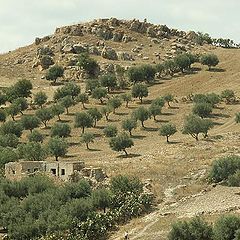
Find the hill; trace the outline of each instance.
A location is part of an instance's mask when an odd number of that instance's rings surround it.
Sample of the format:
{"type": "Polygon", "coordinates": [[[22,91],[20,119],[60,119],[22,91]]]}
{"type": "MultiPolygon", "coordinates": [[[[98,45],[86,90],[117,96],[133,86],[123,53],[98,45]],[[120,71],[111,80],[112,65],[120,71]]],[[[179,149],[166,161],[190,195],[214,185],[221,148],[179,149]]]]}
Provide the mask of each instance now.
{"type": "MultiPolygon", "coordinates": [[[[146,22],[117,20],[113,18],[96,20],[92,22],[57,28],[54,34],[43,38],[37,38],[33,44],[5,54],[0,55],[0,87],[5,88],[10,86],[20,79],[25,78],[31,80],[33,87],[33,94],[43,90],[48,96],[47,106],[52,104],[54,91],[62,86],[51,85],[45,78],[45,74],[48,68],[42,62],[43,55],[48,55],[52,62],[65,68],[64,78],[60,80],[61,85],[72,80],[79,85],[84,93],[87,74],[75,64],[79,54],[87,51],[99,64],[101,73],[114,72],[115,66],[120,65],[126,69],[143,64],[149,64],[154,65],[174,58],[178,54],[188,52],[196,54],[213,53],[218,56],[220,63],[213,71],[209,71],[199,63],[194,63],[191,73],[176,73],[173,77],[165,76],[155,80],[154,83],[148,84],[149,95],[144,100],[143,107],[149,107],[152,101],[156,98],[170,93],[174,95],[175,100],[169,108],[166,103],[156,121],[151,118],[145,122],[145,130],[138,126],[133,135],[134,147],[130,149],[131,153],[127,158],[111,150],[108,144],[108,140],[103,133],[103,128],[109,124],[115,124],[121,132],[121,122],[129,116],[133,110],[142,105],[138,100],[130,101],[128,109],[123,105],[110,115],[109,122],[103,118],[97,123],[97,127],[88,129],[96,137],[91,150],[86,150],[84,145],[80,144],[81,131],[74,127],[74,113],[84,111],[80,103],[69,108],[70,114],[62,115],[62,121],[68,123],[72,128],[71,136],[67,139],[70,144],[69,150],[64,160],[84,160],[89,165],[103,168],[110,177],[119,174],[130,174],[138,177],[149,184],[157,200],[156,211],[142,218],[131,221],[128,225],[120,227],[120,231],[112,235],[110,239],[121,239],[124,231],[128,230],[132,239],[165,239],[171,223],[180,218],[186,218],[202,214],[210,223],[223,213],[228,212],[237,213],[240,207],[239,202],[238,188],[214,187],[209,185],[206,179],[212,163],[217,158],[231,154],[239,154],[239,127],[235,122],[235,115],[239,110],[239,101],[234,104],[228,104],[221,102],[213,111],[211,118],[215,125],[209,132],[209,137],[198,142],[189,136],[181,133],[185,117],[190,113],[194,103],[186,100],[189,95],[200,93],[215,93],[219,94],[226,89],[233,89],[236,95],[240,98],[239,71],[239,65],[240,49],[227,49],[215,46],[206,42],[198,43],[198,34],[192,31],[187,33],[179,30],[171,29],[164,25],[154,25],[146,22]],[[179,131],[172,138],[172,144],[167,144],[164,137],[159,136],[158,129],[166,122],[174,123],[179,131]],[[220,199],[225,200],[217,204],[220,199]]],[[[86,109],[96,107],[100,109],[103,105],[91,97],[86,109]]],[[[50,139],[50,129],[41,127],[39,129],[45,136],[44,144],[50,139]]],[[[130,92],[130,86],[125,90],[117,90],[110,93],[108,97],[117,96],[124,92],[130,92]]],[[[24,131],[20,142],[27,142],[28,131],[24,131]]],[[[28,108],[26,114],[35,114],[35,109],[28,108]]],[[[49,127],[57,121],[56,117],[49,121],[49,127]]],[[[15,119],[21,120],[20,113],[15,119]]]]}

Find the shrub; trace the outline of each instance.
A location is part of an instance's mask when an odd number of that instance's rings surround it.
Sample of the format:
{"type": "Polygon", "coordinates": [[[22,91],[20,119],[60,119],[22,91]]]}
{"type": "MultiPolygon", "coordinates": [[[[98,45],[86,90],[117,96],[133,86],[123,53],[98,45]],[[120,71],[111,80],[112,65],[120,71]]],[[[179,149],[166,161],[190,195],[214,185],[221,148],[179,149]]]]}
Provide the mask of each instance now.
{"type": "Polygon", "coordinates": [[[98,75],[99,71],[99,66],[97,62],[86,53],[81,53],[79,56],[78,62],[78,66],[80,66],[82,68],[88,73],[90,77],[96,77],[98,75]]]}
{"type": "Polygon", "coordinates": [[[145,128],[144,124],[144,120],[145,122],[149,117],[149,112],[146,108],[142,107],[141,107],[137,108],[137,109],[133,111],[132,116],[135,119],[140,121],[143,128],[145,128]]]}
{"type": "Polygon", "coordinates": [[[54,137],[50,139],[48,143],[48,149],[51,155],[55,156],[56,160],[57,162],[58,160],[58,158],[61,157],[65,156],[67,152],[68,145],[65,140],[58,137],[54,137]]]}
{"type": "Polygon", "coordinates": [[[44,138],[44,137],[39,131],[35,130],[33,130],[28,136],[28,140],[31,142],[38,142],[42,143],[44,138]]]}
{"type": "Polygon", "coordinates": [[[227,104],[234,103],[236,101],[236,97],[234,91],[229,89],[225,89],[227,90],[222,91],[221,95],[222,99],[224,99],[227,104]]]}
{"type": "Polygon", "coordinates": [[[115,137],[117,135],[118,131],[117,127],[115,126],[117,125],[108,125],[104,128],[103,132],[106,137],[115,137]]]}
{"type": "Polygon", "coordinates": [[[129,119],[124,119],[122,122],[122,127],[124,130],[129,132],[130,136],[132,136],[132,130],[137,128],[137,124],[136,120],[132,118],[127,118],[129,119]]]}
{"type": "Polygon", "coordinates": [[[213,182],[219,182],[227,180],[229,176],[230,176],[236,173],[237,170],[240,170],[240,157],[232,155],[233,156],[229,156],[218,159],[213,162],[209,176],[210,180],[213,182]]]}
{"type": "Polygon", "coordinates": [[[0,122],[5,122],[6,120],[7,114],[5,110],[1,109],[0,110],[0,122]]]}
{"type": "Polygon", "coordinates": [[[111,137],[109,144],[112,150],[117,151],[124,151],[124,152],[127,156],[128,154],[126,150],[126,148],[131,148],[134,144],[131,138],[125,133],[122,133],[117,136],[112,138],[111,137]]]}
{"type": "Polygon", "coordinates": [[[214,67],[218,65],[219,61],[218,57],[214,54],[207,54],[203,55],[200,59],[201,64],[206,65],[210,68],[208,69],[211,70],[211,67],[214,67]]]}
{"type": "Polygon", "coordinates": [[[142,101],[143,97],[147,97],[148,95],[148,89],[146,85],[144,84],[135,84],[134,86],[133,84],[132,91],[132,97],[136,98],[140,98],[138,99],[142,102],[140,103],[144,102],[142,101]]]}
{"type": "Polygon", "coordinates": [[[79,127],[82,128],[82,133],[84,133],[85,128],[89,128],[93,126],[93,121],[94,121],[92,117],[89,113],[85,112],[79,112],[81,113],[76,113],[75,116],[75,127],[79,127]]]}
{"type": "Polygon", "coordinates": [[[4,135],[0,135],[0,146],[3,147],[9,147],[16,148],[19,142],[19,140],[17,136],[13,134],[8,134],[4,135]]]}
{"type": "Polygon", "coordinates": [[[188,56],[189,55],[183,54],[182,54],[178,55],[178,56],[174,58],[175,64],[178,66],[182,73],[184,73],[184,70],[186,70],[190,68],[191,64],[191,62],[188,56]]]}
{"type": "Polygon", "coordinates": [[[42,109],[42,107],[47,101],[47,96],[45,92],[39,91],[41,92],[39,92],[34,95],[34,104],[35,104],[41,107],[42,109]]]}
{"type": "Polygon", "coordinates": [[[213,231],[211,227],[205,222],[199,218],[195,218],[188,222],[184,221],[180,222],[177,222],[172,225],[172,228],[168,236],[168,240],[188,240],[192,239],[197,240],[212,240],[213,238],[213,231]]]}
{"type": "Polygon", "coordinates": [[[240,169],[238,169],[234,174],[229,176],[227,181],[228,185],[228,186],[235,187],[240,187],[240,169]]]}
{"type": "Polygon", "coordinates": [[[171,104],[169,103],[174,101],[174,96],[172,94],[168,94],[163,97],[163,98],[167,103],[169,108],[170,107],[172,107],[169,105],[171,104]]]}
{"type": "Polygon", "coordinates": [[[240,113],[236,113],[235,118],[236,123],[240,123],[240,113]]]}
{"type": "Polygon", "coordinates": [[[47,71],[46,75],[46,79],[49,80],[54,81],[52,82],[56,83],[56,81],[58,78],[63,76],[64,74],[64,68],[62,66],[58,66],[56,65],[52,67],[47,71]]]}
{"type": "Polygon", "coordinates": [[[107,74],[100,77],[100,83],[102,87],[106,87],[108,90],[108,94],[110,91],[111,90],[112,90],[116,88],[117,86],[117,79],[115,75],[113,74],[107,74]]]}
{"type": "Polygon", "coordinates": [[[204,103],[198,103],[194,105],[193,110],[192,109],[193,114],[195,114],[201,117],[202,118],[210,117],[211,114],[213,109],[211,104],[203,102],[204,103]]]}
{"type": "Polygon", "coordinates": [[[18,154],[11,148],[0,147],[0,169],[3,169],[6,163],[11,162],[17,161],[18,159],[18,154]]]}
{"type": "Polygon", "coordinates": [[[65,138],[70,136],[71,130],[71,128],[69,124],[65,123],[55,123],[51,128],[51,136],[54,137],[54,136],[63,137],[65,138]]]}
{"type": "Polygon", "coordinates": [[[176,126],[170,123],[169,123],[162,125],[160,128],[160,134],[161,136],[165,136],[167,138],[167,142],[169,142],[169,137],[173,135],[177,132],[176,126]]]}
{"type": "Polygon", "coordinates": [[[13,134],[17,136],[17,137],[21,137],[23,129],[21,124],[18,122],[10,121],[6,121],[8,122],[3,123],[1,127],[0,128],[0,133],[5,135],[8,134],[13,134]]]}
{"type": "Polygon", "coordinates": [[[215,224],[213,229],[214,231],[214,239],[217,240],[227,240],[234,239],[235,235],[235,234],[240,228],[240,218],[236,216],[232,215],[228,215],[221,217],[215,224]]]}

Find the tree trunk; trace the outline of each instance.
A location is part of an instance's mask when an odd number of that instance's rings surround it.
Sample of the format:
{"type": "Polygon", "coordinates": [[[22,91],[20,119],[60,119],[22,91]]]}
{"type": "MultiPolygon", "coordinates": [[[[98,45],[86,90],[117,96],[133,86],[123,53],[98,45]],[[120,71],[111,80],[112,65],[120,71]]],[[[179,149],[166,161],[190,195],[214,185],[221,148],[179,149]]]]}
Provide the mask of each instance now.
{"type": "Polygon", "coordinates": [[[84,133],[85,127],[82,127],[82,135],[84,133]]]}
{"type": "Polygon", "coordinates": [[[129,132],[130,136],[132,136],[132,133],[130,129],[129,132]]]}
{"type": "Polygon", "coordinates": [[[101,104],[103,104],[103,99],[101,97],[100,100],[101,104]]]}
{"type": "Polygon", "coordinates": [[[126,156],[128,155],[128,154],[125,148],[124,150],[123,150],[126,156]]]}
{"type": "Polygon", "coordinates": [[[58,156],[55,156],[56,160],[57,162],[58,160],[58,156]]]}
{"type": "Polygon", "coordinates": [[[144,121],[141,121],[141,124],[143,128],[145,128],[144,123],[144,121]]]}
{"type": "Polygon", "coordinates": [[[89,150],[89,143],[86,143],[87,150],[89,150]]]}
{"type": "Polygon", "coordinates": [[[128,108],[128,103],[130,102],[126,101],[126,108],[128,108]]]}
{"type": "Polygon", "coordinates": [[[15,121],[15,119],[13,115],[11,116],[13,121],[15,121]]]}
{"type": "Polygon", "coordinates": [[[142,97],[139,97],[139,99],[142,105],[143,102],[142,97]]]}
{"type": "Polygon", "coordinates": [[[34,129],[29,129],[32,134],[32,130],[34,129]]]}
{"type": "Polygon", "coordinates": [[[83,109],[87,109],[86,108],[84,104],[84,102],[82,102],[83,109]]]}
{"type": "Polygon", "coordinates": [[[169,143],[169,136],[165,136],[167,137],[167,143],[169,143]]]}
{"type": "Polygon", "coordinates": [[[171,108],[170,103],[168,100],[167,104],[168,102],[168,107],[171,108]]]}
{"type": "Polygon", "coordinates": [[[156,116],[154,114],[153,119],[154,117],[154,121],[156,121],[156,116]]]}
{"type": "Polygon", "coordinates": [[[44,123],[45,128],[47,128],[47,124],[45,120],[43,123],[44,123]]]}
{"type": "Polygon", "coordinates": [[[198,135],[197,133],[195,138],[197,142],[199,140],[198,135]]]}
{"type": "Polygon", "coordinates": [[[58,115],[58,118],[60,122],[61,120],[60,115],[58,115]]]}
{"type": "Polygon", "coordinates": [[[66,107],[67,114],[68,116],[69,112],[68,107],[67,109],[66,107]]]}

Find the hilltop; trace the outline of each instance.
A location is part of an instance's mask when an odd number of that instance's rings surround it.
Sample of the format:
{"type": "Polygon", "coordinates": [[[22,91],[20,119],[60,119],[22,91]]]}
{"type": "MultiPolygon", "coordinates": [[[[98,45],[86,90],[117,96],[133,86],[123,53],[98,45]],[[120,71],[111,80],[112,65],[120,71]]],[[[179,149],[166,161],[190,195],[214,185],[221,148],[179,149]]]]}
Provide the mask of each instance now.
{"type": "MultiPolygon", "coordinates": [[[[217,158],[231,154],[239,154],[239,126],[235,122],[235,115],[239,110],[240,87],[239,82],[240,75],[239,68],[240,50],[215,46],[206,39],[199,39],[200,35],[194,31],[186,32],[169,28],[164,25],[155,25],[137,20],[127,21],[113,18],[95,20],[91,22],[57,28],[54,34],[41,38],[37,38],[33,44],[5,54],[0,55],[0,87],[5,88],[10,86],[20,79],[25,78],[31,80],[33,87],[33,94],[43,90],[48,96],[47,107],[52,105],[54,92],[68,82],[75,82],[84,92],[87,75],[77,64],[78,56],[81,52],[86,52],[100,64],[100,73],[114,72],[117,64],[126,70],[133,66],[139,66],[143,64],[155,65],[174,58],[179,54],[189,52],[196,54],[215,53],[221,62],[213,71],[208,71],[207,67],[195,62],[190,73],[176,73],[173,77],[165,76],[157,79],[148,86],[149,95],[144,99],[143,107],[148,107],[155,98],[173,93],[175,101],[169,107],[165,104],[160,115],[156,121],[149,119],[145,122],[146,130],[138,126],[133,135],[134,145],[131,149],[130,157],[123,157],[109,148],[108,140],[103,133],[103,128],[110,123],[116,125],[121,132],[121,121],[129,116],[133,110],[141,106],[138,100],[131,101],[128,109],[123,105],[117,109],[116,114],[111,114],[109,123],[103,117],[98,123],[96,128],[87,129],[96,136],[95,141],[92,145],[93,149],[89,152],[79,141],[81,135],[80,130],[74,127],[74,113],[85,111],[79,103],[69,108],[70,115],[62,115],[62,121],[68,123],[72,128],[72,132],[68,139],[70,146],[68,152],[64,160],[84,160],[86,164],[104,169],[109,177],[119,174],[129,174],[137,176],[150,186],[156,197],[156,211],[142,218],[131,221],[128,225],[120,227],[120,231],[112,235],[110,239],[121,239],[124,231],[128,230],[132,239],[146,240],[165,239],[170,228],[170,224],[180,218],[185,218],[201,215],[210,222],[215,220],[221,214],[227,212],[237,213],[240,207],[239,202],[239,189],[209,185],[206,179],[212,163],[217,158]],[[194,103],[187,98],[191,95],[202,93],[213,93],[219,94],[226,89],[234,90],[237,100],[235,104],[227,104],[222,101],[213,111],[211,118],[215,125],[209,132],[209,137],[198,142],[189,136],[181,133],[185,117],[190,113],[194,103]],[[61,85],[52,85],[45,78],[46,71],[54,64],[63,66],[65,70],[64,77],[59,81],[61,85]],[[177,127],[178,131],[172,138],[172,144],[165,143],[165,138],[159,136],[158,128],[168,122],[173,122],[177,127]],[[47,56],[49,65],[42,61],[43,56],[47,56]],[[219,204],[218,199],[224,199],[219,204]]],[[[131,85],[123,91],[118,89],[109,94],[109,98],[130,92],[131,85]]],[[[86,105],[87,109],[93,107],[102,108],[100,102],[91,98],[86,105]]],[[[37,128],[45,135],[44,144],[50,139],[50,129],[41,127],[37,128]]],[[[25,129],[21,138],[21,142],[26,143],[28,133],[25,129]]],[[[49,123],[50,128],[58,120],[55,116],[49,123]]],[[[35,114],[35,109],[28,108],[26,114],[35,114]]],[[[20,113],[15,119],[21,120],[20,113]]],[[[50,155],[46,160],[51,160],[50,155]]]]}

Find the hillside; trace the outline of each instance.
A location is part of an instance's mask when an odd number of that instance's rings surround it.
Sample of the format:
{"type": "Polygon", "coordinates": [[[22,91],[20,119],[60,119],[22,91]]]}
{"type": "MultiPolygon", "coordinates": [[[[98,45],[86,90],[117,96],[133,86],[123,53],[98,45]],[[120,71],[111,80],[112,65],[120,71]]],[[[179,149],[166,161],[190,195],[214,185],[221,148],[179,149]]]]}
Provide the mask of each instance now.
{"type": "MultiPolygon", "coordinates": [[[[111,20],[97,20],[87,23],[57,28],[54,34],[35,41],[32,45],[24,47],[8,53],[0,55],[0,88],[9,87],[19,79],[25,78],[31,80],[33,87],[33,93],[44,91],[48,96],[49,105],[52,104],[52,98],[55,90],[61,86],[53,86],[44,77],[47,70],[41,64],[40,49],[48,48],[52,50],[51,57],[54,63],[65,67],[65,77],[59,81],[63,83],[74,80],[84,91],[86,77],[85,73],[75,65],[69,65],[70,61],[75,61],[80,52],[89,51],[91,57],[98,61],[101,67],[101,72],[105,72],[118,64],[127,68],[135,65],[160,63],[177,55],[184,52],[201,53],[211,52],[219,57],[220,63],[214,71],[209,71],[199,63],[195,63],[191,74],[176,74],[171,78],[167,76],[159,79],[148,86],[149,95],[144,100],[143,107],[149,107],[152,100],[169,93],[173,94],[175,99],[170,108],[165,104],[161,115],[157,117],[157,122],[149,118],[145,123],[146,128],[142,129],[139,125],[133,132],[134,146],[128,150],[130,154],[127,158],[111,150],[108,143],[109,139],[104,136],[103,129],[108,123],[115,124],[121,132],[121,121],[129,116],[133,110],[140,106],[139,100],[133,99],[128,108],[123,105],[116,110],[116,114],[111,113],[109,123],[103,118],[97,123],[97,127],[86,130],[92,132],[96,137],[90,151],[85,149],[85,145],[79,143],[81,130],[74,127],[74,114],[81,111],[85,111],[79,103],[69,109],[70,115],[62,114],[62,121],[68,123],[72,128],[71,136],[67,139],[70,144],[67,155],[59,160],[84,160],[88,166],[102,167],[109,177],[119,174],[129,174],[137,176],[144,181],[150,183],[157,200],[156,210],[151,214],[132,221],[125,226],[121,226],[119,232],[113,234],[109,239],[113,240],[121,239],[125,230],[129,231],[130,239],[143,240],[165,239],[171,223],[180,218],[186,218],[201,214],[209,221],[213,221],[221,214],[227,212],[238,212],[240,208],[239,188],[228,188],[221,186],[215,188],[207,183],[206,178],[213,160],[217,158],[231,154],[240,154],[239,147],[240,143],[239,126],[235,122],[235,115],[239,110],[239,103],[229,105],[222,102],[214,110],[211,118],[215,125],[209,132],[209,136],[206,140],[202,138],[198,142],[189,136],[181,133],[185,117],[191,112],[193,103],[184,100],[189,94],[206,93],[215,93],[219,94],[226,89],[233,89],[236,95],[240,98],[240,87],[239,83],[240,73],[240,49],[226,49],[206,44],[200,45],[194,42],[196,35],[192,32],[187,33],[178,30],[170,29],[162,25],[155,25],[145,22],[110,19],[111,20]],[[178,131],[171,139],[171,144],[167,144],[164,137],[159,136],[158,128],[168,121],[176,124],[178,131]],[[110,49],[115,52],[113,61],[106,53],[110,49]]],[[[103,106],[96,100],[91,98],[86,105],[87,109],[94,107],[100,108],[103,106]]],[[[49,140],[50,130],[41,126],[40,131],[46,136],[44,143],[49,140]]],[[[26,142],[28,131],[24,130],[21,142],[26,142]]],[[[56,117],[48,122],[50,127],[57,121],[56,117]]],[[[35,109],[27,109],[26,114],[33,114],[35,109]]],[[[119,95],[122,91],[118,90],[109,96],[119,95]]],[[[129,88],[123,92],[131,92],[129,88]]],[[[46,160],[54,160],[51,156],[46,160]]],[[[20,120],[19,114],[15,119],[20,120]]]]}

